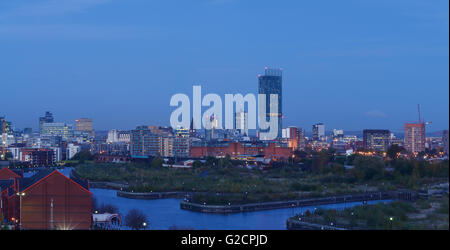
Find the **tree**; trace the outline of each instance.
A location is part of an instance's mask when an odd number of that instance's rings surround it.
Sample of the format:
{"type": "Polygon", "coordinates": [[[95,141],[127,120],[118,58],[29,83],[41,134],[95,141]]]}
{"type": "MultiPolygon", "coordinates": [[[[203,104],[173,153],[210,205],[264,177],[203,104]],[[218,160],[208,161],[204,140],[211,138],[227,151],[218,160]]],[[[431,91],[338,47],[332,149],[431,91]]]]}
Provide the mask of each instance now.
{"type": "Polygon", "coordinates": [[[91,152],[87,150],[83,150],[74,155],[76,156],[74,156],[72,159],[73,160],[78,160],[80,164],[81,163],[84,163],[86,161],[90,161],[94,160],[94,156],[90,153],[91,152]]]}
{"type": "Polygon", "coordinates": [[[153,159],[151,163],[151,167],[155,168],[159,167],[163,167],[162,166],[164,162],[164,158],[163,160],[162,158],[158,156],[158,157],[153,158],[153,159]]]}
{"type": "Polygon", "coordinates": [[[313,159],[312,168],[313,173],[322,174],[327,166],[329,161],[330,161],[330,156],[328,152],[329,151],[323,150],[322,151],[317,154],[319,155],[314,155],[313,159]]]}
{"type": "Polygon", "coordinates": [[[147,221],[147,216],[139,210],[135,209],[131,209],[128,213],[125,218],[125,225],[132,229],[136,230],[143,229],[148,225],[146,225],[147,221]]]}
{"type": "Polygon", "coordinates": [[[104,213],[117,214],[118,212],[118,208],[116,206],[109,204],[104,204],[104,203],[100,206],[99,211],[100,213],[104,213]]]}
{"type": "Polygon", "coordinates": [[[6,152],[5,155],[5,160],[13,160],[13,158],[14,158],[12,153],[10,152],[6,152]]]}
{"type": "Polygon", "coordinates": [[[383,160],[377,157],[376,157],[357,156],[354,161],[355,166],[354,170],[356,174],[360,180],[370,180],[379,179],[383,177],[384,169],[384,164],[383,160]]]}
{"type": "Polygon", "coordinates": [[[399,159],[400,160],[397,160],[393,166],[396,172],[400,173],[400,175],[405,176],[411,175],[413,170],[413,163],[412,161],[399,159]]]}
{"type": "Polygon", "coordinates": [[[200,161],[199,160],[195,160],[192,165],[194,169],[195,168],[199,168],[203,166],[203,163],[200,161]]]}
{"type": "Polygon", "coordinates": [[[393,160],[398,158],[398,154],[404,151],[405,149],[402,147],[396,144],[394,144],[390,146],[387,151],[387,154],[391,160],[392,158],[393,160]]]}
{"type": "Polygon", "coordinates": [[[298,158],[302,159],[307,157],[308,155],[309,154],[305,151],[297,151],[299,150],[295,151],[294,153],[296,156],[296,158],[298,158]]]}
{"type": "Polygon", "coordinates": [[[232,163],[230,155],[227,154],[224,158],[220,158],[218,161],[218,166],[221,167],[227,167],[232,166],[232,163]]]}
{"type": "Polygon", "coordinates": [[[216,158],[211,156],[207,156],[206,159],[206,165],[211,167],[216,165],[217,160],[216,158]]]}

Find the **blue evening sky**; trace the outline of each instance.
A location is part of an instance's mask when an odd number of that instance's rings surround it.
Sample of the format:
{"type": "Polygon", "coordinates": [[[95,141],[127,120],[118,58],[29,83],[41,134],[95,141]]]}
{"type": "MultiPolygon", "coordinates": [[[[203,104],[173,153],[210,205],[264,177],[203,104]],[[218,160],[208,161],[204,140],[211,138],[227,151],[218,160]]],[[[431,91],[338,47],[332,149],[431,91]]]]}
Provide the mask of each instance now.
{"type": "Polygon", "coordinates": [[[434,131],[449,128],[449,0],[336,0],[322,1],[274,0],[1,0],[0,6],[0,116],[5,115],[17,128],[38,127],[38,117],[48,110],[53,112],[57,121],[73,122],[76,117],[93,117],[95,129],[130,129],[142,124],[169,125],[171,96],[176,93],[192,94],[192,84],[202,84],[204,93],[257,93],[257,74],[262,73],[265,66],[284,68],[284,124],[303,127],[310,131],[313,123],[324,122],[327,129],[360,130],[366,128],[384,128],[401,132],[404,122],[417,121],[417,104],[421,103],[424,119],[434,122],[428,129],[434,131]]]}

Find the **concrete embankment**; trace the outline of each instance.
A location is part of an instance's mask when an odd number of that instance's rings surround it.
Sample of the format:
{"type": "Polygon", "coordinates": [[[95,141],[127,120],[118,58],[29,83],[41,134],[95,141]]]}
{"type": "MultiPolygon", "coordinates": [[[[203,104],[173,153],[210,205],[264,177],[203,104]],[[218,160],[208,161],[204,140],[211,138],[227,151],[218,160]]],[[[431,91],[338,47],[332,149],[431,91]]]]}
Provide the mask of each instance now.
{"type": "Polygon", "coordinates": [[[183,198],[190,194],[191,193],[185,192],[159,192],[143,193],[129,192],[121,191],[117,191],[117,196],[126,198],[135,199],[141,199],[148,200],[155,199],[176,198],[183,198]]]}
{"type": "Polygon", "coordinates": [[[291,219],[287,221],[287,230],[348,230],[344,228],[343,228],[325,225],[311,223],[307,222],[295,221],[291,219]]]}
{"type": "Polygon", "coordinates": [[[124,184],[109,182],[90,182],[90,188],[94,188],[107,189],[119,190],[123,189],[128,188],[128,185],[124,184]]]}
{"type": "Polygon", "coordinates": [[[403,192],[391,191],[384,192],[376,192],[357,194],[338,196],[315,198],[295,200],[272,202],[257,203],[238,205],[213,205],[192,203],[187,201],[182,201],[180,204],[181,209],[205,213],[229,213],[248,212],[264,210],[310,206],[332,204],[351,202],[359,202],[376,200],[404,199],[405,195],[403,192]]]}

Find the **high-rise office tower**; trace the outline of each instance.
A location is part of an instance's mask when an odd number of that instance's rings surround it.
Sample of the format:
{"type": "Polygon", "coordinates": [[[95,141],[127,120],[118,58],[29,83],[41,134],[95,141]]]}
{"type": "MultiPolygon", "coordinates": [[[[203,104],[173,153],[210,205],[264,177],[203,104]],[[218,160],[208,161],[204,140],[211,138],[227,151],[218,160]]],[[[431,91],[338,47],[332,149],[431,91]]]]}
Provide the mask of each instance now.
{"type": "Polygon", "coordinates": [[[442,138],[444,153],[447,155],[449,155],[449,130],[444,130],[443,133],[443,138],[442,138]]]}
{"type": "Polygon", "coordinates": [[[344,131],[340,129],[333,129],[333,139],[342,140],[344,136],[344,131]]]}
{"type": "Polygon", "coordinates": [[[244,136],[248,136],[248,113],[244,112],[237,112],[235,116],[235,128],[240,134],[244,136]]]}
{"type": "Polygon", "coordinates": [[[212,140],[217,139],[217,135],[216,131],[219,126],[218,119],[217,120],[213,114],[209,119],[211,124],[211,128],[208,129],[207,127],[205,130],[205,139],[209,141],[212,140]]]}
{"type": "Polygon", "coordinates": [[[302,129],[297,127],[291,126],[282,130],[282,138],[287,142],[289,147],[294,151],[300,148],[301,148],[302,138],[302,129]]]}
{"type": "Polygon", "coordinates": [[[88,118],[80,118],[75,120],[76,127],[76,131],[84,132],[89,133],[92,137],[94,136],[93,121],[92,119],[88,118]]]}
{"type": "Polygon", "coordinates": [[[190,137],[194,138],[197,137],[197,132],[194,125],[193,119],[192,119],[190,124],[190,128],[189,133],[190,133],[190,137]]]}
{"type": "Polygon", "coordinates": [[[73,127],[71,124],[61,123],[43,123],[41,131],[41,136],[60,136],[62,139],[67,140],[73,138],[74,134],[73,127]]]}
{"type": "Polygon", "coordinates": [[[130,148],[130,153],[132,158],[145,158],[158,156],[167,157],[188,157],[190,153],[190,146],[189,137],[175,136],[171,134],[167,133],[155,133],[147,126],[138,126],[137,128],[131,131],[130,148]]]}
{"type": "Polygon", "coordinates": [[[363,138],[364,148],[369,150],[373,150],[383,152],[387,152],[388,148],[390,144],[389,142],[390,140],[391,134],[389,130],[370,129],[366,129],[364,130],[363,131],[363,138]]]}
{"type": "Polygon", "coordinates": [[[416,153],[425,151],[425,123],[406,123],[404,127],[404,146],[407,151],[411,153],[416,153]]]}
{"type": "Polygon", "coordinates": [[[44,117],[40,117],[39,120],[39,132],[42,133],[43,131],[42,132],[43,126],[43,124],[48,123],[52,123],[54,122],[54,118],[51,112],[48,111],[46,112],[44,117]]]}
{"type": "MultiPolygon", "coordinates": [[[[269,121],[270,117],[278,117],[278,128],[277,137],[280,138],[282,137],[282,117],[283,119],[282,110],[282,69],[270,69],[266,66],[264,75],[258,75],[259,82],[259,86],[258,93],[266,95],[266,120],[269,121]],[[278,102],[276,103],[278,107],[276,111],[272,113],[270,107],[275,104],[270,102],[270,94],[278,94],[278,102]]],[[[266,132],[269,130],[261,130],[261,132],[266,132]]],[[[264,139],[263,137],[259,139],[264,139]]]]}
{"type": "Polygon", "coordinates": [[[0,134],[4,133],[3,132],[3,127],[5,130],[5,134],[12,134],[13,132],[12,123],[8,121],[6,121],[5,117],[0,117],[0,134]]]}
{"type": "Polygon", "coordinates": [[[312,137],[313,141],[317,141],[324,140],[325,136],[325,127],[323,123],[318,123],[313,125],[313,135],[312,137]]]}

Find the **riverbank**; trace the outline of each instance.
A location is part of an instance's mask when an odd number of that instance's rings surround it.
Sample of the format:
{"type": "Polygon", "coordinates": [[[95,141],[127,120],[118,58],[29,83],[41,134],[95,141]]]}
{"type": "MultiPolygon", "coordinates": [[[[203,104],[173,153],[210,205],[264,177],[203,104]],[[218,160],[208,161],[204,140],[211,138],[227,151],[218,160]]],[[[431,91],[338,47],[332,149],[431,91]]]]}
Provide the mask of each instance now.
{"type": "MultiPolygon", "coordinates": [[[[94,182],[89,182],[89,187],[92,188],[108,189],[113,190],[121,190],[125,189],[129,187],[129,185],[122,183],[115,182],[111,182],[103,181],[105,182],[99,181],[92,181],[94,182]]],[[[72,168],[68,168],[70,169],[69,173],[69,177],[72,178],[82,179],[79,174],[77,174],[72,168]]]]}
{"type": "Polygon", "coordinates": [[[131,192],[121,191],[117,191],[117,196],[120,197],[131,199],[137,199],[148,200],[159,199],[178,198],[180,199],[192,194],[193,193],[185,192],[176,192],[178,191],[170,192],[157,192],[143,193],[131,192]]]}
{"type": "MultiPolygon", "coordinates": [[[[331,204],[307,207],[276,209],[270,210],[257,211],[249,213],[232,213],[228,214],[208,213],[199,213],[186,210],[180,208],[180,203],[184,199],[154,199],[150,200],[136,199],[129,199],[117,196],[117,191],[108,189],[100,189],[92,188],[91,191],[99,204],[109,204],[117,207],[120,214],[126,214],[132,209],[137,208],[147,215],[150,226],[146,229],[159,230],[167,230],[175,227],[180,228],[191,228],[195,230],[286,230],[286,220],[296,214],[316,209],[335,209],[340,210],[362,204],[358,202],[352,203],[331,204]]],[[[368,204],[378,203],[378,201],[368,201],[368,204]]]]}
{"type": "Polygon", "coordinates": [[[251,212],[265,210],[311,206],[345,203],[350,202],[363,202],[381,200],[394,200],[403,199],[401,200],[415,199],[416,195],[409,191],[388,191],[386,192],[378,192],[348,195],[328,197],[315,198],[295,200],[272,202],[255,203],[251,204],[235,205],[231,204],[227,205],[213,205],[193,203],[185,200],[180,203],[180,208],[186,210],[203,213],[220,213],[225,214],[230,213],[251,212]]]}
{"type": "Polygon", "coordinates": [[[327,209],[320,209],[316,210],[312,213],[310,212],[300,213],[289,218],[286,222],[286,226],[288,230],[448,230],[448,196],[444,197],[434,197],[430,199],[419,199],[415,201],[407,201],[398,200],[388,203],[381,203],[369,205],[349,207],[343,210],[327,209]]]}
{"type": "Polygon", "coordinates": [[[302,221],[298,221],[293,219],[288,219],[286,227],[287,227],[287,230],[348,230],[345,228],[336,227],[334,226],[324,225],[312,223],[302,221]]]}

